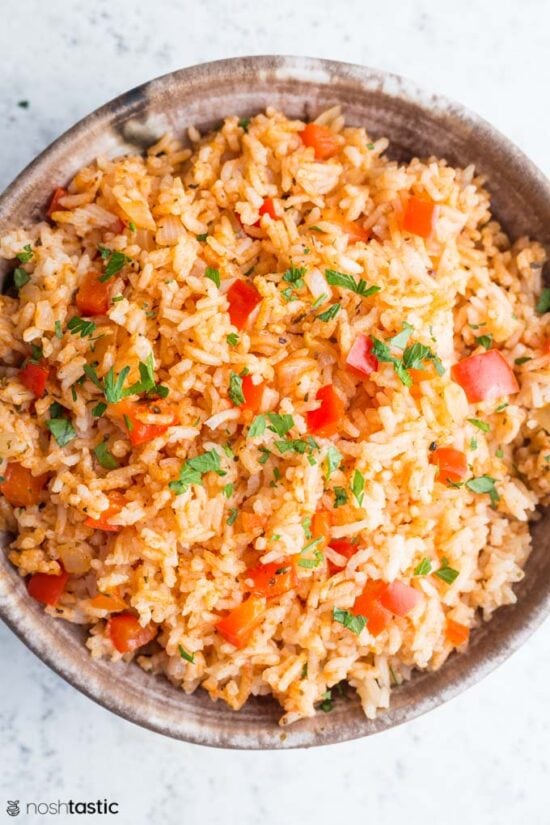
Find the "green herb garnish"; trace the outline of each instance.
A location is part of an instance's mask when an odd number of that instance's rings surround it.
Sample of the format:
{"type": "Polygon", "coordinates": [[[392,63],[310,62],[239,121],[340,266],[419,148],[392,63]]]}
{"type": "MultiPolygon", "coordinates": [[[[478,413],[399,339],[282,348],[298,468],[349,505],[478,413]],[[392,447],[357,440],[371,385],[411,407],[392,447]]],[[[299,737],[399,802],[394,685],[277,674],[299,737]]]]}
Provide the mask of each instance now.
{"type": "Polygon", "coordinates": [[[544,314],[550,310],[550,287],[544,287],[541,292],[539,299],[536,306],[536,311],[540,314],[544,314]]]}
{"type": "Polygon", "coordinates": [[[489,432],[491,428],[489,424],[479,419],[473,418],[468,418],[467,421],[479,429],[484,432],[489,432]]]}
{"type": "Polygon", "coordinates": [[[233,508],[229,511],[229,515],[226,522],[229,526],[232,526],[236,520],[238,515],[238,510],[237,508],[233,508]]]}
{"type": "Polygon", "coordinates": [[[361,615],[355,615],[347,610],[337,608],[333,608],[333,612],[332,614],[333,620],[339,623],[356,635],[359,635],[365,627],[367,623],[367,621],[365,617],[361,615]]]}
{"type": "Polygon", "coordinates": [[[208,472],[214,472],[220,476],[227,474],[221,468],[219,452],[213,449],[199,456],[186,460],[182,466],[177,480],[170,482],[168,486],[177,496],[183,493],[192,485],[202,484],[202,476],[208,472]]]}
{"type": "Polygon", "coordinates": [[[290,431],[294,425],[294,420],[292,416],[287,414],[278,414],[270,412],[266,414],[270,424],[268,429],[281,437],[285,436],[290,431]]]}
{"type": "Polygon", "coordinates": [[[105,282],[120,272],[125,265],[132,262],[132,259],[120,251],[116,250],[111,250],[105,247],[100,246],[99,249],[100,255],[105,263],[105,268],[104,273],[98,278],[101,283],[105,282]]]}
{"type": "Polygon", "coordinates": [[[239,342],[239,338],[238,334],[234,333],[231,333],[227,335],[226,340],[228,344],[232,346],[236,346],[239,342]]]}
{"type": "Polygon", "coordinates": [[[96,323],[77,316],[68,321],[67,328],[73,335],[78,335],[82,338],[92,335],[96,329],[96,323]]]}
{"type": "Polygon", "coordinates": [[[111,470],[116,469],[120,466],[118,462],[109,450],[106,442],[102,442],[94,448],[94,453],[99,463],[104,469],[111,470]]]}
{"type": "Polygon", "coordinates": [[[178,650],[181,657],[185,660],[190,663],[194,663],[194,654],[192,654],[186,651],[181,645],[182,644],[178,644],[178,650]]]}
{"type": "Polygon", "coordinates": [[[71,423],[67,418],[51,418],[46,422],[46,426],[50,431],[59,446],[64,447],[76,437],[76,432],[71,423]]]}
{"type": "Polygon", "coordinates": [[[347,492],[344,487],[338,486],[334,486],[333,491],[335,496],[334,503],[334,507],[335,509],[346,504],[348,500],[348,496],[347,492]]]}
{"type": "Polygon", "coordinates": [[[500,497],[495,486],[495,479],[487,475],[484,475],[479,477],[470,479],[464,483],[465,485],[470,491],[481,494],[485,493],[489,494],[492,504],[494,505],[499,502],[500,497]]]}
{"type": "Polygon", "coordinates": [[[215,268],[208,266],[205,271],[204,276],[209,279],[219,288],[221,283],[220,274],[219,270],[215,268]]]}
{"type": "Polygon", "coordinates": [[[316,318],[324,322],[327,322],[335,318],[342,306],[338,303],[332,305],[326,310],[318,315],[316,318]]]}
{"type": "Polygon", "coordinates": [[[413,576],[424,576],[429,574],[432,569],[432,565],[430,559],[424,557],[420,562],[415,568],[413,572],[413,576]]]}
{"type": "Polygon", "coordinates": [[[30,281],[30,276],[23,268],[17,267],[13,272],[13,279],[15,287],[19,290],[26,284],[30,281]]]}
{"type": "Polygon", "coordinates": [[[351,489],[359,507],[361,507],[364,496],[364,492],[365,480],[363,475],[357,470],[355,470],[352,479],[351,489]]]}
{"type": "Polygon", "coordinates": [[[327,282],[332,286],[339,286],[343,288],[348,289],[363,297],[368,297],[380,291],[381,287],[377,286],[368,287],[367,282],[362,279],[356,281],[354,277],[349,274],[327,269],[325,275],[327,282]]]}
{"type": "Polygon", "coordinates": [[[266,427],[266,419],[264,415],[257,415],[253,420],[249,428],[248,435],[250,437],[262,436],[265,431],[266,427]]]}
{"type": "Polygon", "coordinates": [[[442,557],[440,569],[434,571],[434,575],[436,576],[448,584],[452,584],[456,579],[459,575],[459,571],[452,568],[448,565],[448,560],[442,557]]]}
{"type": "Polygon", "coordinates": [[[237,374],[231,371],[230,376],[229,390],[228,394],[232,402],[237,406],[239,406],[245,403],[245,399],[242,386],[242,378],[237,374]]]}
{"type": "Polygon", "coordinates": [[[20,252],[16,253],[16,258],[22,263],[26,263],[30,262],[33,257],[34,253],[32,248],[30,244],[26,244],[20,252]]]}
{"type": "Polygon", "coordinates": [[[492,345],[493,337],[490,333],[486,335],[482,335],[475,338],[476,343],[481,346],[488,350],[490,349],[492,345]]]}
{"type": "Polygon", "coordinates": [[[326,458],[325,478],[328,480],[333,472],[339,467],[342,460],[342,456],[336,447],[330,446],[327,451],[326,458]]]}

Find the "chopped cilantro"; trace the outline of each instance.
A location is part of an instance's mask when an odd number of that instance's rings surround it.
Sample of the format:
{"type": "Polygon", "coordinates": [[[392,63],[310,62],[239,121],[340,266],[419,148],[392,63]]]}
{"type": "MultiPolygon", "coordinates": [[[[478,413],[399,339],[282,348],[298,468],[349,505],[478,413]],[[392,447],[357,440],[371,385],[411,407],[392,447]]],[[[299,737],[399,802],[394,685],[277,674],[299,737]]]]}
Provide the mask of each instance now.
{"type": "Polygon", "coordinates": [[[326,713],[331,712],[333,708],[332,692],[329,689],[322,694],[321,699],[322,700],[319,706],[320,710],[326,713]]]}
{"type": "Polygon", "coordinates": [[[208,234],[209,233],[203,233],[196,235],[196,237],[197,241],[201,242],[205,242],[207,240],[208,234]]]}
{"type": "Polygon", "coordinates": [[[342,456],[336,447],[330,446],[327,451],[326,458],[325,478],[328,480],[333,472],[339,467],[342,460],[342,456]]]}
{"type": "Polygon", "coordinates": [[[303,277],[307,271],[306,268],[299,268],[291,266],[289,269],[287,269],[283,275],[283,280],[294,285],[296,289],[302,288],[304,284],[303,277]]]}
{"type": "Polygon", "coordinates": [[[317,318],[323,322],[327,322],[335,318],[342,306],[338,303],[332,305],[326,310],[318,315],[317,318]]]}
{"type": "Polygon", "coordinates": [[[82,338],[92,335],[96,329],[96,324],[92,321],[87,320],[78,316],[74,316],[67,324],[67,328],[73,335],[78,335],[82,338]]]}
{"type": "Polygon", "coordinates": [[[17,267],[13,272],[13,279],[15,287],[19,290],[26,284],[30,281],[30,276],[23,268],[17,267]]]}
{"type": "Polygon", "coordinates": [[[239,338],[238,334],[234,333],[231,333],[227,335],[226,340],[228,344],[232,346],[236,346],[239,342],[239,338]]]}
{"type": "Polygon", "coordinates": [[[59,339],[61,340],[63,336],[62,326],[60,321],[56,319],[54,327],[55,331],[55,336],[59,339]]]}
{"type": "Polygon", "coordinates": [[[406,347],[408,341],[413,331],[413,327],[404,321],[402,330],[394,336],[387,341],[389,345],[402,350],[406,347]]]}
{"type": "Polygon", "coordinates": [[[367,621],[365,617],[361,615],[355,615],[347,610],[337,608],[333,608],[333,612],[332,614],[333,620],[339,623],[356,635],[359,635],[365,627],[367,623],[367,621]]]}
{"type": "Polygon", "coordinates": [[[177,480],[170,482],[168,486],[176,495],[182,494],[192,485],[202,484],[202,476],[208,472],[214,472],[220,476],[227,474],[221,469],[220,458],[220,454],[214,449],[211,450],[191,459],[187,459],[182,466],[177,480]]]}
{"type": "Polygon", "coordinates": [[[498,447],[496,451],[495,452],[495,456],[500,459],[502,459],[504,455],[504,453],[502,447],[498,447]]]}
{"type": "Polygon", "coordinates": [[[178,644],[178,650],[181,657],[185,660],[190,663],[194,663],[194,654],[192,654],[188,652],[183,648],[181,644],[178,644]]]}
{"type": "Polygon", "coordinates": [[[550,287],[546,287],[542,289],[538,302],[537,301],[536,310],[539,314],[544,314],[550,310],[550,287]]]}
{"type": "Polygon", "coordinates": [[[335,509],[346,504],[348,500],[348,495],[344,487],[339,486],[335,486],[333,490],[335,496],[334,505],[335,509]]]}
{"type": "Polygon", "coordinates": [[[514,360],[514,364],[520,366],[529,361],[533,358],[529,356],[524,356],[522,357],[517,358],[514,360]]]}
{"type": "Polygon", "coordinates": [[[264,465],[268,460],[270,456],[270,452],[265,447],[261,447],[260,450],[261,455],[258,459],[258,462],[262,465],[264,465]]]}
{"type": "Polygon", "coordinates": [[[351,274],[343,273],[333,270],[327,269],[325,275],[327,282],[332,286],[339,286],[343,288],[348,289],[356,293],[362,297],[368,297],[380,291],[381,287],[377,286],[368,287],[367,282],[362,279],[356,280],[351,274]]]}
{"type": "Polygon", "coordinates": [[[32,248],[30,244],[26,244],[20,252],[16,253],[16,258],[22,263],[26,263],[30,262],[33,257],[34,253],[32,248]]]}
{"type": "Polygon", "coordinates": [[[503,402],[505,403],[501,403],[495,410],[495,412],[500,412],[504,410],[505,408],[509,406],[509,403],[507,402],[503,402]]]}
{"type": "Polygon", "coordinates": [[[30,362],[37,364],[43,359],[43,350],[41,346],[32,343],[30,345],[31,349],[31,353],[30,362]]]}
{"type": "Polygon", "coordinates": [[[116,250],[111,250],[105,247],[100,246],[99,250],[101,257],[105,263],[105,269],[103,274],[98,278],[101,283],[105,282],[120,272],[124,266],[132,261],[132,259],[120,251],[116,250]]]}
{"type": "Polygon", "coordinates": [[[351,489],[354,496],[357,502],[358,506],[361,506],[364,496],[364,492],[365,480],[363,475],[357,470],[355,470],[352,479],[351,489]]]}
{"type": "Polygon", "coordinates": [[[219,270],[215,268],[207,266],[204,274],[207,279],[209,279],[219,288],[221,283],[220,274],[219,270]]]}
{"type": "Polygon", "coordinates": [[[468,418],[467,421],[479,429],[484,432],[489,432],[491,428],[489,424],[479,419],[473,418],[468,418]]]}
{"type": "Polygon", "coordinates": [[[135,225],[134,221],[130,220],[128,224],[128,227],[132,233],[137,231],[136,223],[135,225]]]}
{"type": "Polygon", "coordinates": [[[238,126],[243,129],[244,132],[248,132],[249,127],[251,120],[250,118],[240,118],[238,122],[238,126]]]}
{"type": "Polygon", "coordinates": [[[290,431],[294,425],[294,420],[292,416],[287,414],[278,414],[270,412],[266,414],[270,424],[268,429],[281,437],[285,436],[290,431]]]}
{"type": "Polygon", "coordinates": [[[242,386],[242,378],[237,374],[231,371],[230,376],[229,390],[228,394],[232,402],[237,406],[239,406],[245,403],[245,399],[242,386]]]}
{"type": "Polygon", "coordinates": [[[475,437],[471,437],[470,442],[470,449],[472,450],[476,450],[478,446],[478,443],[476,438],[475,437]]]}
{"type": "Polygon", "coordinates": [[[261,436],[265,432],[266,424],[266,419],[264,415],[257,415],[253,420],[249,428],[248,434],[250,438],[251,437],[261,436]]]}
{"type": "Polygon", "coordinates": [[[470,479],[464,483],[465,485],[470,491],[481,494],[485,493],[489,494],[492,504],[494,505],[499,501],[500,497],[495,486],[495,479],[487,475],[484,475],[479,477],[470,479]]]}
{"type": "Polygon", "coordinates": [[[109,450],[106,442],[102,442],[94,448],[94,453],[100,465],[107,470],[117,469],[119,466],[118,462],[109,450]]]}
{"type": "Polygon", "coordinates": [[[294,296],[294,291],[291,287],[287,287],[281,291],[281,294],[284,298],[286,303],[297,300],[294,296]]]}
{"type": "Polygon", "coordinates": [[[328,298],[328,294],[326,293],[322,293],[322,294],[318,296],[312,304],[310,309],[316,309],[321,304],[328,298]]]}
{"type": "Polygon", "coordinates": [[[424,557],[420,562],[415,568],[413,572],[413,576],[424,576],[429,574],[432,569],[432,565],[430,559],[424,557]]]}
{"type": "Polygon", "coordinates": [[[490,333],[486,335],[482,335],[475,338],[476,343],[481,346],[488,350],[490,349],[492,345],[493,337],[490,333]]]}
{"type": "Polygon", "coordinates": [[[229,526],[233,525],[237,518],[238,514],[238,510],[237,508],[233,508],[229,511],[229,515],[226,522],[229,526]]]}
{"type": "Polygon", "coordinates": [[[60,447],[64,447],[76,437],[76,432],[69,420],[65,418],[52,418],[46,422],[46,425],[60,447]]]}
{"type": "Polygon", "coordinates": [[[107,404],[103,403],[104,402],[99,402],[92,410],[92,415],[95,417],[100,417],[103,415],[107,408],[107,404]]]}
{"type": "Polygon", "coordinates": [[[234,490],[234,485],[231,483],[225,485],[223,489],[223,493],[226,498],[230,498],[233,494],[234,490]]]}
{"type": "Polygon", "coordinates": [[[442,558],[440,568],[434,572],[435,577],[436,576],[448,584],[452,584],[456,579],[459,575],[459,571],[456,570],[450,567],[446,558],[442,558]]]}

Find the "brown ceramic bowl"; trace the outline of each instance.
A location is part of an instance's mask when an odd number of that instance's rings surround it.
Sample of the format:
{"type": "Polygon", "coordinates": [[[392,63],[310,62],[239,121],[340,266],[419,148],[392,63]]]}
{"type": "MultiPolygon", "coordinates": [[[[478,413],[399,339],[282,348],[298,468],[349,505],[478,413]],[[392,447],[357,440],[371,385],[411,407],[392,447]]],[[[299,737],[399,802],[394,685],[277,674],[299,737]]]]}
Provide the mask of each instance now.
{"type": "MultiPolygon", "coordinates": [[[[226,114],[251,115],[271,104],[289,115],[306,119],[339,102],[349,124],[365,126],[373,136],[388,136],[393,157],[436,154],[459,166],[472,163],[488,177],[495,212],[513,238],[526,233],[550,245],[550,189],[544,177],[520,151],[482,119],[438,96],[424,93],[402,78],[359,66],[314,59],[287,57],[253,57],[226,60],[177,71],[125,93],[85,118],[56,141],[20,174],[0,199],[0,230],[40,218],[53,186],[65,183],[78,168],[100,155],[112,156],[146,147],[168,129],[180,132],[193,123],[202,129],[217,126],[226,114]]],[[[393,691],[391,709],[372,722],[364,718],[356,699],[339,700],[331,713],[298,723],[283,731],[276,723],[281,711],[273,699],[252,699],[239,713],[213,701],[201,689],[189,697],[163,679],[145,674],[138,666],[92,661],[83,643],[83,635],[77,626],[45,617],[42,607],[28,597],[23,581],[2,554],[0,581],[0,612],[6,622],[29,648],[71,684],[102,705],[136,723],[175,738],[213,746],[240,748],[284,748],[327,744],[369,735],[409,720],[437,706],[481,679],[526,640],[550,610],[550,519],[548,515],[533,526],[534,548],[523,580],[516,588],[518,603],[498,610],[491,622],[474,631],[467,653],[452,656],[438,673],[417,673],[410,682],[393,691]]]]}

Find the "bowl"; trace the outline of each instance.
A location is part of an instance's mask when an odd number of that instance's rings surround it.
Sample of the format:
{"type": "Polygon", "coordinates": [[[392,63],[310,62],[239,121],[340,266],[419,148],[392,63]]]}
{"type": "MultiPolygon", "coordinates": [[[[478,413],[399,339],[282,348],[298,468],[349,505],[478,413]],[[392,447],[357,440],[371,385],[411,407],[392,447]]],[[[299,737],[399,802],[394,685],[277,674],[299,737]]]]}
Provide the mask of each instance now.
{"type": "MultiPolygon", "coordinates": [[[[387,136],[391,142],[389,156],[399,159],[437,154],[455,165],[474,164],[488,179],[495,214],[513,238],[526,234],[550,245],[550,187],[542,174],[515,146],[483,120],[442,97],[422,92],[404,78],[361,66],[309,58],[264,56],[223,60],[174,72],[123,94],[91,114],[59,138],[17,177],[0,199],[0,229],[41,218],[53,186],[64,184],[78,169],[100,155],[111,157],[129,151],[143,150],[166,130],[181,132],[192,124],[200,129],[216,127],[224,115],[249,116],[271,104],[293,117],[308,119],[339,102],[349,124],[365,126],[374,137],[387,136]]],[[[200,689],[188,696],[161,677],[148,675],[137,666],[91,660],[80,627],[45,616],[42,606],[28,597],[23,581],[1,553],[0,614],[22,641],[60,676],[100,704],[128,720],[174,738],[217,747],[269,749],[324,745],[370,735],[410,720],[441,704],[481,679],[520,646],[550,611],[550,515],[545,515],[532,527],[533,547],[524,578],[516,587],[517,603],[498,609],[492,620],[475,631],[465,654],[453,654],[438,673],[417,672],[410,681],[393,690],[391,708],[373,721],[365,718],[356,699],[340,699],[330,714],[321,713],[283,730],[277,725],[281,710],[273,698],[252,698],[239,713],[213,701],[200,689]]]]}

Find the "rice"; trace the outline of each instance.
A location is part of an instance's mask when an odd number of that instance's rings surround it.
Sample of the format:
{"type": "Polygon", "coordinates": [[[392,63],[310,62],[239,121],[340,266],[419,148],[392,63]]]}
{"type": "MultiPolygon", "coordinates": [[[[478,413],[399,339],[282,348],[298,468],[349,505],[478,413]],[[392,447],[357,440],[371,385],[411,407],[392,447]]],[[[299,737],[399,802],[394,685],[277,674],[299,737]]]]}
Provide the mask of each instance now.
{"type": "Polygon", "coordinates": [[[245,122],[229,116],[213,135],[190,130],[191,150],[168,134],[143,157],[100,158],[77,174],[66,191],[58,193],[49,221],[11,229],[0,238],[0,254],[18,267],[18,291],[1,296],[0,331],[0,518],[14,536],[8,556],[50,615],[89,626],[87,645],[92,656],[137,661],[147,672],[161,673],[188,693],[200,687],[238,710],[250,696],[271,694],[282,704],[282,725],[327,710],[347,684],[356,691],[368,718],[389,706],[391,687],[408,679],[415,669],[437,669],[497,607],[512,603],[530,550],[529,522],[550,498],[549,316],[536,311],[545,256],[541,245],[524,237],[512,243],[491,214],[489,194],[473,167],[457,170],[438,157],[398,164],[385,159],[386,139],[372,141],[364,129],[347,127],[338,107],[319,116],[334,148],[325,155],[303,138],[304,124],[271,109],[245,122]],[[498,349],[515,373],[520,390],[472,403],[450,370],[459,360],[498,349]],[[406,230],[406,214],[411,196],[432,204],[433,227],[429,233],[406,230]],[[330,432],[316,426],[317,392],[329,386],[339,412],[330,432]],[[361,334],[381,357],[361,376],[346,363],[361,334]],[[436,458],[441,447],[466,455],[467,473],[450,484],[436,458]],[[246,283],[256,297],[244,320],[236,321],[234,287],[246,283]],[[82,294],[89,278],[107,304],[88,310],[82,294]],[[44,393],[28,377],[28,361],[48,378],[44,393]],[[409,374],[404,361],[411,346],[422,356],[409,374]]]}

